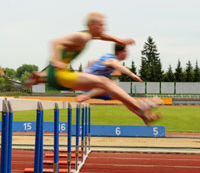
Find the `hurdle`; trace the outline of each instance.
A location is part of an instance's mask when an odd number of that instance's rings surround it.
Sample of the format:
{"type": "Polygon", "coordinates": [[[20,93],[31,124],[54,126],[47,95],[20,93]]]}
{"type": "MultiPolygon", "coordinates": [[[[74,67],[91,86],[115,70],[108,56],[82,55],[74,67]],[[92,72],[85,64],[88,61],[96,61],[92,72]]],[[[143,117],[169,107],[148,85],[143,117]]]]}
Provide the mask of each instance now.
{"type": "Polygon", "coordinates": [[[89,134],[90,116],[91,115],[86,112],[90,112],[90,106],[85,103],[75,103],[48,101],[33,100],[19,99],[9,99],[7,100],[0,98],[0,109],[2,113],[2,137],[0,159],[1,157],[0,164],[1,168],[0,173],[11,173],[12,144],[12,129],[13,115],[13,111],[24,110],[36,110],[36,128],[35,145],[34,164],[34,168],[28,168],[24,169],[24,172],[32,172],[36,173],[49,172],[57,173],[62,172],[69,172],[78,173],[85,162],[90,152],[90,148],[89,143],[85,142],[86,139],[90,140],[89,137],[85,137],[86,134],[89,134]],[[43,159],[43,138],[44,134],[43,129],[43,124],[44,110],[47,109],[54,109],[54,149],[52,169],[43,168],[43,164],[45,163],[43,159]],[[68,109],[68,115],[67,134],[67,162],[65,162],[67,169],[59,169],[59,152],[59,109],[68,109]],[[71,137],[72,139],[72,108],[76,108],[76,127],[75,136],[76,140],[75,145],[75,168],[71,169],[72,160],[71,156],[72,150],[71,137]],[[82,109],[82,119],[81,130],[80,127],[80,115],[82,109]],[[80,133],[81,135],[81,150],[79,150],[79,143],[80,133]],[[81,162],[79,159],[79,154],[81,151],[81,162]],[[18,105],[23,104],[23,108],[18,105]]]}
{"type": "Polygon", "coordinates": [[[2,128],[1,135],[2,133],[1,143],[1,147],[0,164],[0,173],[11,173],[12,152],[12,130],[13,116],[13,112],[9,102],[6,100],[4,100],[0,99],[0,109],[2,113],[2,128]]]}

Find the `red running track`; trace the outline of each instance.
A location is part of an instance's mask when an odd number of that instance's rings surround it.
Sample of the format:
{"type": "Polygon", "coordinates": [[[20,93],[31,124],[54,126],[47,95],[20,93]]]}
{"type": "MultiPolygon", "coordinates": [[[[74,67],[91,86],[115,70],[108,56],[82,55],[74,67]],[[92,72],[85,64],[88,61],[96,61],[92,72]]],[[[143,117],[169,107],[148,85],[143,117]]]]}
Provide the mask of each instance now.
{"type": "MultiPolygon", "coordinates": [[[[23,173],[25,168],[34,168],[34,150],[12,150],[12,173],[23,173]]],[[[45,151],[43,152],[44,160],[46,160],[53,161],[53,157],[46,157],[46,154],[51,154],[54,152],[52,151],[45,151]]],[[[45,168],[49,169],[53,169],[53,165],[51,164],[43,164],[43,168],[45,169],[45,168]]],[[[66,169],[67,167],[67,165],[59,165],[60,169],[66,169]]],[[[63,158],[59,158],[60,161],[67,161],[67,158],[65,157],[63,158]]],[[[75,158],[72,158],[72,162],[76,161],[75,160],[75,158]]],[[[76,166],[72,165],[72,169],[74,169],[74,167],[76,166]]],[[[62,151],[61,153],[63,153],[62,151]]]]}
{"type": "Polygon", "coordinates": [[[178,154],[145,154],[131,153],[97,152],[92,152],[89,156],[85,164],[81,170],[80,172],[83,173],[200,173],[200,155],[178,154]]]}
{"type": "MultiPolygon", "coordinates": [[[[200,173],[200,154],[147,154],[149,153],[143,154],[136,153],[102,152],[92,152],[87,159],[85,164],[82,168],[80,172],[83,173],[200,173]]],[[[12,173],[23,173],[25,168],[34,168],[34,151],[28,150],[13,150],[12,155],[12,173]]],[[[49,165],[44,165],[44,168],[49,168],[49,165]]],[[[53,153],[48,151],[44,151],[44,156],[46,152],[47,153],[53,153]]],[[[66,168],[66,166],[61,166],[62,168],[66,168]]],[[[64,159],[59,159],[62,160],[64,159]]]]}

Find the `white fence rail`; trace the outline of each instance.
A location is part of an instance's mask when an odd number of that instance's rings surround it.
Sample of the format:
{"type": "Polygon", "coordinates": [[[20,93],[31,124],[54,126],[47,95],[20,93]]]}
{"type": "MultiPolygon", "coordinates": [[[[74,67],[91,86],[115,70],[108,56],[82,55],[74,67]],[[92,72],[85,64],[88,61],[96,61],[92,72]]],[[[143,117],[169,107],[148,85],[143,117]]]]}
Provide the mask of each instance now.
{"type": "MultiPolygon", "coordinates": [[[[200,82],[175,82],[177,83],[171,82],[146,82],[142,83],[136,82],[118,82],[118,84],[122,89],[128,93],[148,94],[200,94],[200,82]]],[[[33,93],[45,93],[45,91],[44,86],[40,85],[42,86],[33,86],[33,93]]],[[[80,91],[75,91],[75,93],[83,93],[80,91]]],[[[63,93],[69,93],[67,92],[60,92],[63,93]]]]}

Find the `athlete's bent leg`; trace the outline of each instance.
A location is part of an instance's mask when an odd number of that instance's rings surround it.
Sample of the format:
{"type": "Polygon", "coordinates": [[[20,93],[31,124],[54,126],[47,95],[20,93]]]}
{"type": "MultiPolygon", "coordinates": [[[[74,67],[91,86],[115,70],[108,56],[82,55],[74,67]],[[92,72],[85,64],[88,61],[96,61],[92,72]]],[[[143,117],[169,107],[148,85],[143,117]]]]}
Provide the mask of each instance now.
{"type": "Polygon", "coordinates": [[[105,95],[106,94],[105,90],[104,90],[100,88],[95,88],[91,90],[86,93],[82,94],[77,96],[76,98],[78,102],[82,102],[92,98],[96,96],[105,95]]]}

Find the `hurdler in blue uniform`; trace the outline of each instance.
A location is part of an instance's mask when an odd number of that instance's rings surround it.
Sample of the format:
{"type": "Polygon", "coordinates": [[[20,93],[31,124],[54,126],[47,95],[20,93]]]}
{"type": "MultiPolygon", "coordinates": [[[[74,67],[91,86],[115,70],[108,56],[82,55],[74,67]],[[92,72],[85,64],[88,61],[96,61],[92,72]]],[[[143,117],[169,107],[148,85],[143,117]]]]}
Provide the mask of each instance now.
{"type": "MultiPolygon", "coordinates": [[[[139,77],[134,74],[128,69],[119,63],[127,57],[127,51],[126,46],[123,46],[119,44],[115,44],[114,49],[114,54],[109,53],[105,54],[96,61],[90,65],[86,71],[86,73],[87,73],[99,76],[110,77],[111,73],[115,70],[117,70],[124,74],[125,74],[131,77],[135,80],[141,82],[143,82],[139,77]]],[[[108,95],[105,95],[105,92],[101,89],[94,89],[85,94],[77,96],[77,100],[81,102],[91,98],[97,98],[107,100],[113,99],[108,95]]]]}

